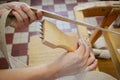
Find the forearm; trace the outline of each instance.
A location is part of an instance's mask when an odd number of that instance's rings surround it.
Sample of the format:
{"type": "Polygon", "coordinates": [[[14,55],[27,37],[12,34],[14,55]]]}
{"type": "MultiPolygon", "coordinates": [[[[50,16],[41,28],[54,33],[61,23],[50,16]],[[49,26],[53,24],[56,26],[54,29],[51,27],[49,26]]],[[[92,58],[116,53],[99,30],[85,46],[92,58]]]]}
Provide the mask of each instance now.
{"type": "Polygon", "coordinates": [[[44,66],[45,67],[34,67],[30,68],[18,69],[12,69],[0,70],[0,80],[53,80],[53,76],[54,77],[51,73],[53,73],[51,71],[53,70],[51,70],[44,66]]]}

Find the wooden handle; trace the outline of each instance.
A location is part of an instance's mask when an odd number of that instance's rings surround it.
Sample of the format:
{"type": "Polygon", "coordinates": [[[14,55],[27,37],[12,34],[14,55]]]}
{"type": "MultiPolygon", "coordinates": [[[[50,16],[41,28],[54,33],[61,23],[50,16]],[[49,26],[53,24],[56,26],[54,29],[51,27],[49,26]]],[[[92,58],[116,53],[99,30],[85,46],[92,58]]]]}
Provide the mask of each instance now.
{"type": "MultiPolygon", "coordinates": [[[[116,34],[119,34],[120,36],[120,33],[118,32],[117,32],[110,30],[99,27],[101,26],[96,26],[89,24],[85,22],[78,21],[70,19],[66,17],[64,17],[60,15],[44,10],[41,10],[43,14],[43,16],[44,16],[56,19],[67,22],[75,24],[81,25],[88,28],[92,28],[103,31],[104,32],[108,32],[116,34]]],[[[6,25],[10,25],[14,23],[16,19],[15,18],[12,14],[8,16],[7,22],[8,24],[6,25]]],[[[37,9],[32,8],[30,9],[36,13],[37,9]]]]}

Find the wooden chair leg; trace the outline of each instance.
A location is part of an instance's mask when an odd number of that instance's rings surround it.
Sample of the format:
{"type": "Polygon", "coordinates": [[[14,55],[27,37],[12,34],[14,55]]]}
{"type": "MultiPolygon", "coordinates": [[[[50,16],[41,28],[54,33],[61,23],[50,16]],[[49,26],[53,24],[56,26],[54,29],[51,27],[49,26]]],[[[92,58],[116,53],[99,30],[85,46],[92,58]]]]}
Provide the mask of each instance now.
{"type": "Polygon", "coordinates": [[[117,50],[117,46],[116,48],[113,38],[113,36],[109,33],[104,32],[104,34],[103,35],[106,42],[111,55],[112,60],[117,73],[118,77],[119,80],[120,80],[120,55],[117,50]]]}
{"type": "MultiPolygon", "coordinates": [[[[119,14],[118,12],[120,11],[117,9],[112,9],[110,13],[104,17],[104,18],[100,25],[102,28],[108,28],[117,17],[119,14]],[[115,14],[117,15],[114,15],[115,14]]],[[[96,41],[102,34],[103,33],[99,30],[95,30],[90,37],[90,41],[92,45],[93,45],[96,41]]]]}

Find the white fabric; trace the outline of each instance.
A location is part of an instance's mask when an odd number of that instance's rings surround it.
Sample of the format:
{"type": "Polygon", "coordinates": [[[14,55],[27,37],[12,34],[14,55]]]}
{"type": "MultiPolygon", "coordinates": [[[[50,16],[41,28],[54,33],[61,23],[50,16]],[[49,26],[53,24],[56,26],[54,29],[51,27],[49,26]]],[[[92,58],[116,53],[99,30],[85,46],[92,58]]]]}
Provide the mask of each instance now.
{"type": "MultiPolygon", "coordinates": [[[[105,72],[93,71],[89,71],[91,72],[87,72],[86,76],[83,77],[85,77],[84,80],[117,80],[117,79],[108,74],[104,73],[105,72]]],[[[76,77],[74,76],[70,76],[66,77],[63,77],[56,80],[82,80],[80,79],[76,79],[76,77]]],[[[82,73],[81,72],[81,74],[82,74],[82,73]]]]}

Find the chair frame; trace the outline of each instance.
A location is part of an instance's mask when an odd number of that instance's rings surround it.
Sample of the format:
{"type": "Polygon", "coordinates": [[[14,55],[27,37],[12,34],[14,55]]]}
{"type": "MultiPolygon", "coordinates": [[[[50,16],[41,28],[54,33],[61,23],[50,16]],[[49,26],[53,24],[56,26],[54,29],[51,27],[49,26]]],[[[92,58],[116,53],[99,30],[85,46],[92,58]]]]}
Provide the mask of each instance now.
{"type": "MultiPolygon", "coordinates": [[[[74,7],[74,9],[76,20],[80,21],[82,21],[80,20],[85,21],[85,17],[91,17],[100,16],[104,16],[103,20],[100,25],[103,28],[109,28],[109,27],[116,19],[120,14],[120,1],[97,1],[99,2],[95,2],[81,3],[81,4],[74,7]]],[[[120,78],[120,55],[117,50],[117,48],[113,39],[113,35],[114,36],[112,33],[104,32],[103,32],[99,30],[94,30],[91,36],[90,37],[90,44],[89,42],[89,38],[87,34],[88,34],[87,32],[87,28],[83,27],[80,25],[77,26],[77,27],[79,34],[83,40],[85,40],[88,44],[92,46],[99,37],[103,34],[104,38],[106,42],[111,55],[112,61],[116,70],[118,77],[119,80],[120,78]]]]}

